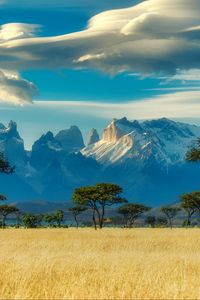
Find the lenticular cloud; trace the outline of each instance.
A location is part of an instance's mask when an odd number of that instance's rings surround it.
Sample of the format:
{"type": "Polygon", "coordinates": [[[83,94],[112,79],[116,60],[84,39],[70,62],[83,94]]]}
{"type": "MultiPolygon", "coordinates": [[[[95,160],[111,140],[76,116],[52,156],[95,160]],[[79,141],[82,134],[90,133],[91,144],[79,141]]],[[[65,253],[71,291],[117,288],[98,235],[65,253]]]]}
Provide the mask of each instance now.
{"type": "Polygon", "coordinates": [[[10,103],[11,104],[20,105],[30,103],[32,103],[32,97],[37,94],[37,90],[33,83],[30,82],[22,78],[17,72],[3,71],[1,69],[0,74],[0,102],[10,103]]]}
{"type": "Polygon", "coordinates": [[[38,68],[45,67],[58,68],[62,66],[74,68],[85,67],[93,68],[102,70],[106,72],[113,73],[124,70],[129,70],[138,72],[142,74],[158,74],[163,73],[174,74],[179,70],[187,70],[200,67],[200,4],[199,0],[149,0],[129,8],[109,11],[104,12],[95,16],[89,21],[87,29],[76,33],[52,37],[21,37],[6,41],[1,41],[0,48],[0,59],[4,58],[2,63],[4,68],[9,69],[13,66],[17,69],[33,67],[38,68]]]}
{"type": "MultiPolygon", "coordinates": [[[[23,24],[7,24],[0,27],[0,54],[1,68],[8,70],[20,70],[32,68],[50,68],[54,69],[62,67],[71,68],[91,68],[101,70],[105,72],[113,74],[123,71],[129,71],[138,73],[142,75],[151,75],[158,76],[165,74],[173,78],[178,74],[194,69],[198,71],[200,68],[200,0],[148,0],[129,8],[113,10],[104,12],[93,17],[88,23],[88,27],[82,31],[60,36],[48,37],[35,37],[39,25],[23,24]]],[[[23,82],[26,88],[20,91],[27,93],[28,97],[32,95],[32,86],[30,90],[30,85],[23,82]]],[[[16,81],[12,89],[18,91],[20,90],[19,84],[16,88],[16,81]]]]}

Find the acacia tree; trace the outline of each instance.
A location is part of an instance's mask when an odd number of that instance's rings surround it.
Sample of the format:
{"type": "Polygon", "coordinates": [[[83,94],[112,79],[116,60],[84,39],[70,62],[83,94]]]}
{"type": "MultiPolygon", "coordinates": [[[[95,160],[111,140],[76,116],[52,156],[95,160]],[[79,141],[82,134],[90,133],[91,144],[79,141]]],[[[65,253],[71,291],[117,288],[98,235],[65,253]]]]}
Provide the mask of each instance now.
{"type": "Polygon", "coordinates": [[[169,223],[171,230],[173,226],[172,224],[172,221],[181,209],[177,207],[166,206],[162,206],[164,207],[161,207],[160,211],[161,209],[161,211],[166,217],[169,223]]]}
{"type": "Polygon", "coordinates": [[[6,217],[11,214],[15,214],[19,211],[17,207],[15,206],[5,205],[1,205],[0,208],[0,213],[2,217],[2,228],[4,229],[6,225],[6,217]]]}
{"type": "Polygon", "coordinates": [[[24,214],[22,217],[22,221],[23,225],[27,228],[36,228],[38,224],[38,220],[37,216],[36,216],[32,214],[24,214]]]}
{"type": "Polygon", "coordinates": [[[200,216],[200,191],[197,191],[187,194],[187,197],[190,199],[187,201],[190,201],[190,205],[195,208],[195,212],[196,210],[199,214],[200,216]]]}
{"type": "Polygon", "coordinates": [[[44,222],[48,224],[49,227],[53,227],[55,223],[55,215],[53,214],[45,214],[43,217],[44,222]]]}
{"type": "MultiPolygon", "coordinates": [[[[186,225],[189,226],[191,225],[191,219],[194,214],[197,210],[198,202],[197,198],[199,197],[199,202],[200,200],[200,192],[198,196],[198,192],[193,193],[183,194],[181,197],[181,207],[185,210],[187,214],[187,218],[186,225]],[[196,201],[196,205],[195,203],[196,201]]],[[[200,205],[200,202],[199,203],[200,205]]]]}
{"type": "Polygon", "coordinates": [[[126,226],[129,226],[131,228],[135,222],[135,220],[139,217],[145,212],[146,212],[151,209],[145,205],[136,203],[128,203],[130,204],[125,204],[119,208],[118,213],[122,214],[123,215],[125,220],[126,220],[126,226]]]}
{"type": "Polygon", "coordinates": [[[75,190],[73,194],[72,199],[75,205],[84,207],[87,209],[91,209],[92,211],[92,218],[94,225],[96,231],[97,227],[96,220],[96,215],[97,205],[96,207],[97,199],[96,190],[94,186],[86,186],[88,187],[83,187],[76,189],[75,190]]]}
{"type": "Polygon", "coordinates": [[[55,224],[59,227],[61,227],[61,223],[63,222],[64,216],[64,212],[62,210],[58,210],[56,213],[48,214],[47,214],[43,216],[43,220],[51,227],[55,225],[55,224]]]}
{"type": "Polygon", "coordinates": [[[75,205],[81,206],[92,210],[92,217],[95,229],[97,229],[96,217],[96,215],[99,223],[99,227],[102,228],[104,223],[105,211],[106,206],[110,206],[118,204],[127,202],[127,201],[119,195],[123,192],[122,188],[117,185],[108,183],[101,183],[94,186],[92,186],[82,187],[75,190],[72,198],[75,205]]]}
{"type": "Polygon", "coordinates": [[[58,227],[61,227],[61,223],[63,222],[64,218],[64,214],[63,210],[58,210],[55,215],[55,222],[56,222],[58,227]]]}
{"type": "Polygon", "coordinates": [[[73,214],[76,224],[77,230],[79,226],[78,216],[83,213],[83,212],[87,210],[87,208],[82,206],[75,206],[71,208],[69,208],[69,211],[73,214]]]}
{"type": "Polygon", "coordinates": [[[105,208],[108,207],[118,204],[126,203],[127,201],[126,199],[120,196],[120,195],[123,191],[123,189],[119,186],[115,184],[102,183],[96,185],[96,188],[99,194],[98,198],[99,214],[98,212],[99,224],[100,228],[102,228],[104,223],[105,212],[105,208]]]}

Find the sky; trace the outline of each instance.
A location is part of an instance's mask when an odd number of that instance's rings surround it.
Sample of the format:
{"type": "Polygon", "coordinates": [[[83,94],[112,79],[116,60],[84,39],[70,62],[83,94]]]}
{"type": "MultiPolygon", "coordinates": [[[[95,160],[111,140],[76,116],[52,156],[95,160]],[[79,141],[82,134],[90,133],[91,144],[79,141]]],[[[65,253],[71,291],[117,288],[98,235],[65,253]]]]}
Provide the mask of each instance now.
{"type": "Polygon", "coordinates": [[[78,125],[82,131],[85,137],[90,128],[95,127],[100,133],[111,119],[125,116],[130,119],[148,119],[164,117],[200,124],[199,112],[200,108],[200,4],[199,0],[148,0],[144,1],[128,0],[28,0],[0,0],[0,122],[7,124],[11,119],[17,122],[20,133],[24,140],[27,148],[46,131],[50,130],[54,133],[71,125],[78,125]]]}

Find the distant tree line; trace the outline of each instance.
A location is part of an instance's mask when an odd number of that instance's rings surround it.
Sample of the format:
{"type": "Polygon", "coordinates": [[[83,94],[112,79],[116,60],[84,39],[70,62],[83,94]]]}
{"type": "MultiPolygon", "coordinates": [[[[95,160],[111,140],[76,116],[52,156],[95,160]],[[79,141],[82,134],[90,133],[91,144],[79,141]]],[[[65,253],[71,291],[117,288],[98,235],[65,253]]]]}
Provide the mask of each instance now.
{"type": "MultiPolygon", "coordinates": [[[[197,191],[181,195],[179,205],[166,206],[160,207],[160,212],[152,213],[151,208],[141,203],[130,203],[122,196],[123,190],[120,186],[112,183],[100,183],[93,186],[86,186],[75,189],[72,198],[73,206],[68,209],[68,210],[72,215],[77,228],[80,226],[80,216],[87,212],[87,218],[81,221],[81,224],[85,224],[87,226],[93,224],[95,230],[103,228],[107,223],[127,228],[131,228],[137,225],[135,220],[141,219],[140,226],[147,226],[152,228],[159,227],[168,227],[173,228],[174,222],[180,211],[184,211],[186,216],[182,226],[188,227],[192,225],[192,219],[194,215],[198,215],[200,219],[200,191],[197,191]],[[112,206],[116,216],[108,218],[107,213],[108,213],[107,208],[112,206]],[[91,216],[91,221],[88,221],[89,216],[91,216]],[[119,219],[116,215],[122,216],[119,219]]],[[[3,202],[0,206],[0,212],[1,220],[0,222],[1,228],[5,228],[8,215],[9,216],[15,218],[15,227],[35,228],[44,227],[68,227],[65,223],[65,213],[63,210],[59,210],[53,213],[35,215],[30,213],[23,213],[15,205],[5,205],[6,196],[0,193],[0,202],[3,202]]],[[[200,161],[200,139],[198,139],[197,146],[190,149],[186,155],[186,159],[191,162],[200,161]]],[[[13,173],[15,171],[15,167],[11,166],[4,156],[0,152],[0,172],[8,175],[13,173]]]]}

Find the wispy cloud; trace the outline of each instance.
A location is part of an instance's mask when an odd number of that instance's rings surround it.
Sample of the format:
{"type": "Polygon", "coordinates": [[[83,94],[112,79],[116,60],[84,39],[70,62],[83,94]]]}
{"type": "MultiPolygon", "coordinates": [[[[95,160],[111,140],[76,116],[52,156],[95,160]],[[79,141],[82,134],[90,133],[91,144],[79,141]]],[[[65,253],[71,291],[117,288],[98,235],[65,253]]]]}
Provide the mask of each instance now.
{"type": "Polygon", "coordinates": [[[182,87],[164,87],[154,88],[144,90],[146,91],[158,91],[168,92],[172,91],[170,92],[181,91],[198,91],[200,90],[200,86],[184,86],[182,87]]]}
{"type": "Polygon", "coordinates": [[[131,101],[124,103],[104,103],[100,102],[66,101],[35,101],[34,104],[38,107],[45,109],[51,110],[55,110],[65,112],[68,114],[80,115],[84,116],[85,115],[103,119],[110,119],[114,117],[119,118],[126,116],[130,119],[148,119],[164,117],[173,118],[199,118],[200,104],[200,91],[194,91],[190,92],[180,92],[164,95],[159,96],[152,98],[135,101],[131,101]]]}
{"type": "Polygon", "coordinates": [[[198,69],[192,69],[190,70],[184,70],[177,72],[177,74],[172,77],[172,80],[186,81],[190,81],[197,82],[197,84],[200,80],[200,70],[198,69]]]}

